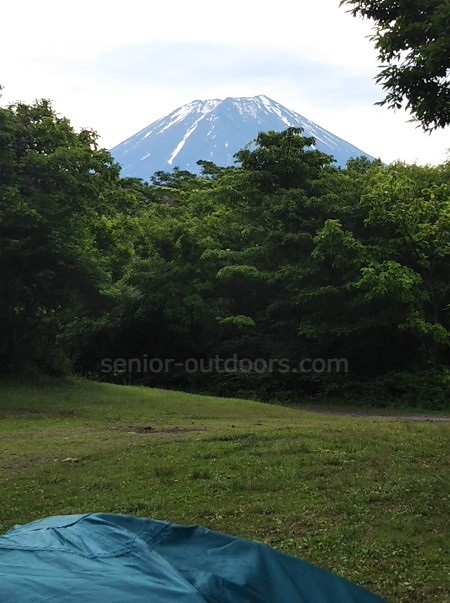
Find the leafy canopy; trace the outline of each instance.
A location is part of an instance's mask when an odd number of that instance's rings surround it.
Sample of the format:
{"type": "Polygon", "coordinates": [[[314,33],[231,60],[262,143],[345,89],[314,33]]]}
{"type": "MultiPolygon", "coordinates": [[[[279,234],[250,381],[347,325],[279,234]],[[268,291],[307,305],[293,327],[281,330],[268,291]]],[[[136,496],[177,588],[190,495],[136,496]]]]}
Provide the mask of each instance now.
{"type": "Polygon", "coordinates": [[[450,124],[450,2],[446,0],[359,0],[342,0],[340,4],[351,5],[351,14],[373,19],[375,23],[375,32],[371,38],[378,52],[378,59],[381,63],[381,71],[375,78],[382,86],[387,93],[385,98],[377,104],[396,109],[405,106],[411,113],[414,120],[419,122],[427,132],[450,124]]]}

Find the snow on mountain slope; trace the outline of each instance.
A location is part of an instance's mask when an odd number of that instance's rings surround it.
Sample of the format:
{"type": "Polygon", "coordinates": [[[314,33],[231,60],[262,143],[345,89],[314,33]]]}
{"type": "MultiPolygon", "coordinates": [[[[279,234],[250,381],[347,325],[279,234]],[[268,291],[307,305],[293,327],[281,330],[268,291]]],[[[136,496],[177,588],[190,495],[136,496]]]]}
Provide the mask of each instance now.
{"type": "Polygon", "coordinates": [[[363,155],[373,159],[364,152],[320,127],[313,122],[263,95],[253,97],[247,97],[206,100],[195,100],[177,109],[165,117],[158,120],[113,148],[111,152],[116,161],[122,166],[122,175],[142,178],[147,181],[157,170],[170,171],[176,166],[199,174],[200,169],[196,162],[201,159],[211,161],[221,166],[235,165],[233,154],[255,139],[259,132],[272,130],[281,131],[289,127],[300,127],[304,129],[304,135],[315,137],[317,149],[333,156],[339,166],[344,166],[349,158],[363,155]]]}

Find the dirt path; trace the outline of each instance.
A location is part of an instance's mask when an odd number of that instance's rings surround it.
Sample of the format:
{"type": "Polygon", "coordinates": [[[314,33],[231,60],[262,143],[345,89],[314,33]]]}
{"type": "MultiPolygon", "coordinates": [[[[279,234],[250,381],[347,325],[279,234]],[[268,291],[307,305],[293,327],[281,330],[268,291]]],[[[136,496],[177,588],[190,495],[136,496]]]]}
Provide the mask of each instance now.
{"type": "Polygon", "coordinates": [[[369,418],[379,420],[389,420],[407,422],[426,422],[445,423],[450,422],[450,416],[446,416],[418,414],[400,414],[365,411],[365,410],[332,409],[316,407],[307,408],[312,412],[329,415],[358,418],[369,418]]]}

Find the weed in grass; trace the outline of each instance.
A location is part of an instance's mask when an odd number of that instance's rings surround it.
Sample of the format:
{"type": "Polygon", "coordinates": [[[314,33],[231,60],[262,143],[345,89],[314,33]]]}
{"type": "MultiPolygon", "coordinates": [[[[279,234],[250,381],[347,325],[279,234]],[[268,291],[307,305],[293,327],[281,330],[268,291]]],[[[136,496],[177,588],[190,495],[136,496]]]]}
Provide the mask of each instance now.
{"type": "Polygon", "coordinates": [[[175,468],[171,466],[158,466],[154,468],[154,473],[157,478],[167,478],[172,477],[175,473],[175,468]]]}
{"type": "Polygon", "coordinates": [[[209,470],[195,470],[190,473],[190,479],[193,480],[207,480],[211,479],[212,476],[209,470]]]}

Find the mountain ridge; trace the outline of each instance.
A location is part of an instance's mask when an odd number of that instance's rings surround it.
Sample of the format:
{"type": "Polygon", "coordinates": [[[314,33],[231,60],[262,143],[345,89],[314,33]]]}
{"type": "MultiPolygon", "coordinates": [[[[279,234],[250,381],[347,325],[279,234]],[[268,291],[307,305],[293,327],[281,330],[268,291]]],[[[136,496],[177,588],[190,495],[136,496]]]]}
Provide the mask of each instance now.
{"type": "Polygon", "coordinates": [[[222,99],[194,100],[176,109],[167,115],[156,120],[111,149],[111,153],[116,161],[122,166],[122,175],[142,178],[148,180],[157,171],[171,171],[175,166],[196,173],[200,173],[200,167],[196,164],[198,160],[211,161],[221,166],[235,165],[234,154],[255,139],[259,132],[272,130],[281,131],[289,127],[302,128],[306,136],[313,136],[316,141],[315,148],[333,156],[339,166],[344,167],[350,157],[364,156],[373,159],[370,155],[333,134],[307,118],[293,111],[264,95],[259,95],[254,97],[229,97],[222,99]]]}

